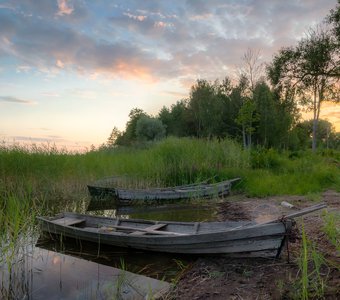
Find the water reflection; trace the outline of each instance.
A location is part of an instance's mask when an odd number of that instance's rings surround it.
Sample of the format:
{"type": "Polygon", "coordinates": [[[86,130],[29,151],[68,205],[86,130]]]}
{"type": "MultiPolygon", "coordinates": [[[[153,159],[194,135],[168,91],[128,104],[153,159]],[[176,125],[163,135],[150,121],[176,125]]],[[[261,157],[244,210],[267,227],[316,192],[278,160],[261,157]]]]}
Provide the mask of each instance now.
{"type": "Polygon", "coordinates": [[[124,249],[108,247],[99,247],[95,244],[72,240],[60,239],[53,240],[39,239],[35,247],[31,246],[25,247],[25,254],[13,262],[9,269],[4,265],[0,265],[0,299],[125,299],[143,299],[147,293],[169,287],[167,283],[152,278],[156,278],[171,281],[179,271],[174,257],[165,255],[136,252],[131,252],[124,249]],[[136,275],[145,273],[148,277],[136,275]],[[132,273],[124,271],[132,271],[132,273]]]}
{"type": "MultiPolygon", "coordinates": [[[[110,299],[120,298],[114,296],[118,290],[124,294],[124,300],[141,293],[143,288],[158,285],[157,281],[152,281],[152,279],[170,282],[175,279],[185,266],[191,263],[196,257],[182,255],[158,253],[122,248],[113,247],[71,239],[49,238],[38,238],[39,231],[35,231],[32,223],[32,232],[22,233],[23,239],[19,238],[11,247],[0,246],[0,299],[110,299]],[[122,283],[121,269],[140,275],[147,276],[151,281],[138,280],[129,273],[131,278],[138,283],[138,288],[134,289],[122,283]]],[[[85,213],[111,217],[182,221],[205,221],[215,219],[218,202],[211,201],[203,203],[190,204],[181,203],[142,207],[122,207],[110,206],[107,202],[105,206],[89,206],[90,211],[86,211],[86,201],[81,201],[76,205],[54,206],[55,213],[62,211],[79,211],[85,213]]]]}
{"type": "Polygon", "coordinates": [[[153,252],[147,252],[140,250],[116,247],[78,240],[70,238],[63,238],[61,241],[58,236],[51,236],[53,239],[42,238],[38,240],[37,247],[47,250],[60,253],[67,255],[72,256],[108,266],[123,269],[135,273],[161,280],[172,281],[179,271],[177,263],[179,260],[186,264],[192,260],[189,256],[183,255],[168,254],[153,252]]]}
{"type": "Polygon", "coordinates": [[[210,221],[216,219],[216,213],[218,206],[218,202],[214,201],[209,202],[209,204],[170,204],[146,206],[118,206],[113,203],[95,202],[91,201],[87,211],[88,214],[110,217],[156,220],[177,221],[188,221],[186,222],[195,221],[210,221]]]}

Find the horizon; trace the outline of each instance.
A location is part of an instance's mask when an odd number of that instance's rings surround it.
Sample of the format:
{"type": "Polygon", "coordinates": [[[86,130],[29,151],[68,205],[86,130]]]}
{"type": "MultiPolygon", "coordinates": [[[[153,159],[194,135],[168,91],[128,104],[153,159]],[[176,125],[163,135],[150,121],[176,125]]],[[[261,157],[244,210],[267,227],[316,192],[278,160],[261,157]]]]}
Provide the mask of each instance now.
{"type": "MultiPolygon", "coordinates": [[[[0,88],[0,141],[22,143],[52,144],[72,150],[85,149],[105,143],[114,126],[124,131],[130,110],[137,107],[152,115],[156,115],[163,106],[169,107],[178,101],[189,96],[190,88],[198,79],[221,80],[226,76],[235,77],[241,65],[243,55],[249,49],[260,50],[262,62],[270,62],[273,55],[282,47],[295,45],[306,33],[309,27],[319,24],[336,5],[337,0],[313,1],[275,1],[263,0],[255,2],[248,0],[242,2],[217,0],[209,1],[146,1],[128,0],[114,1],[48,0],[24,2],[17,0],[0,2],[0,88]]],[[[319,118],[329,120],[340,132],[340,105],[325,103],[319,118]]]]}

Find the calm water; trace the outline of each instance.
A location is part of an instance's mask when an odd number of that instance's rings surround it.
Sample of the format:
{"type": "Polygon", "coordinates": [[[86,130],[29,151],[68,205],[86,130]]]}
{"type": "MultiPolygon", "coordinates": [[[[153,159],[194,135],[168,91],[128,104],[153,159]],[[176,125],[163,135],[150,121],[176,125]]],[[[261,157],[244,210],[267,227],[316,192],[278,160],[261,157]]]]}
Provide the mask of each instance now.
{"type": "MultiPolygon", "coordinates": [[[[68,239],[59,240],[57,237],[53,240],[37,234],[19,242],[16,248],[6,253],[6,258],[1,252],[0,269],[0,299],[111,299],[119,281],[119,269],[142,275],[155,279],[171,282],[179,274],[183,267],[193,261],[193,257],[189,256],[146,252],[121,248],[116,248],[68,239]],[[11,256],[11,264],[5,261],[11,256]]],[[[205,221],[215,219],[216,204],[212,203],[210,205],[196,204],[172,204],[154,207],[126,207],[122,208],[94,207],[86,213],[106,216],[128,218],[137,218],[158,220],[191,221],[205,221]]],[[[122,291],[126,299],[133,299],[136,291],[130,287],[122,291]]],[[[150,281],[148,285],[152,284],[157,281],[150,281]]],[[[140,288],[143,288],[143,283],[140,283],[140,288]]]]}

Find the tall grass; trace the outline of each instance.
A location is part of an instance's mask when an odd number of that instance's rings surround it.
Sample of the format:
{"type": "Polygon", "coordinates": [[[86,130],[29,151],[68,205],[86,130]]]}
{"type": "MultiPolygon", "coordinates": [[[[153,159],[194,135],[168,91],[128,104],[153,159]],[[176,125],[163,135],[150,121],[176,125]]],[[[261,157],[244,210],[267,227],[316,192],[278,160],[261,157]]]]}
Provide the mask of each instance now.
{"type": "Polygon", "coordinates": [[[339,255],[340,255],[340,213],[338,212],[329,212],[331,213],[326,213],[323,215],[323,219],[324,223],[323,230],[326,234],[330,241],[335,247],[339,255]]]}
{"type": "Polygon", "coordinates": [[[304,228],[304,224],[302,222],[302,241],[301,254],[299,259],[300,275],[300,279],[298,283],[298,292],[296,296],[298,295],[300,299],[306,300],[311,298],[316,299],[323,299],[325,290],[325,278],[321,274],[321,268],[328,265],[323,255],[318,251],[317,252],[316,246],[311,243],[307,236],[304,228]]]}
{"type": "Polygon", "coordinates": [[[320,193],[326,189],[332,189],[340,191],[340,172],[339,167],[340,159],[337,154],[332,153],[332,159],[324,153],[314,153],[307,151],[301,153],[297,156],[292,156],[290,152],[281,152],[271,149],[267,150],[261,149],[258,151],[253,151],[251,159],[252,168],[247,170],[243,177],[247,180],[243,188],[247,194],[253,196],[286,195],[304,195],[320,193]]]}
{"type": "Polygon", "coordinates": [[[338,152],[313,154],[309,152],[300,153],[296,155],[286,152],[280,153],[276,150],[256,149],[251,152],[242,150],[241,146],[232,140],[201,140],[186,138],[169,138],[162,141],[139,148],[115,148],[104,151],[95,151],[81,154],[68,152],[49,145],[39,147],[35,145],[23,147],[19,146],[7,147],[0,144],[0,221],[1,228],[7,228],[15,226],[8,219],[20,217],[15,215],[15,205],[27,206],[27,212],[30,216],[43,213],[53,213],[63,210],[85,211],[88,198],[86,184],[101,177],[126,175],[148,186],[168,186],[196,182],[210,178],[217,180],[236,177],[242,177],[242,182],[236,187],[242,190],[248,195],[257,196],[292,194],[304,195],[318,193],[327,188],[340,189],[340,171],[338,167],[340,156],[338,152]]]}
{"type": "Polygon", "coordinates": [[[115,174],[124,174],[148,181],[152,185],[163,185],[161,186],[183,184],[198,181],[215,176],[220,177],[227,177],[238,176],[239,169],[246,169],[249,165],[249,156],[247,152],[243,152],[239,144],[229,140],[220,141],[214,140],[209,141],[185,138],[181,139],[175,138],[170,138],[144,149],[137,149],[132,152],[129,150],[123,151],[114,149],[106,155],[112,155],[111,165],[115,171],[115,174]]]}

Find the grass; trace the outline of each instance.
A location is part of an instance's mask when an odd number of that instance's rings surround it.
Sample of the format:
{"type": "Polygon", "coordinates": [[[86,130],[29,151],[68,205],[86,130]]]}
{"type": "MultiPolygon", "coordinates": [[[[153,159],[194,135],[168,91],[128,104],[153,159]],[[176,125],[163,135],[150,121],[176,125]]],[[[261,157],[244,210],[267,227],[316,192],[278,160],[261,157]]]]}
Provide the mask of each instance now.
{"type": "MultiPolygon", "coordinates": [[[[239,191],[249,196],[292,195],[309,195],[310,200],[316,200],[319,194],[326,189],[334,189],[340,192],[340,171],[338,167],[340,159],[340,151],[330,151],[317,153],[301,152],[296,155],[271,149],[255,149],[251,151],[243,151],[241,145],[231,140],[201,140],[186,138],[169,138],[162,141],[139,148],[116,148],[109,150],[84,153],[72,153],[50,145],[40,146],[5,146],[0,143],[0,251],[7,255],[1,255],[0,264],[6,260],[9,267],[24,236],[31,236],[35,228],[35,215],[55,214],[66,210],[70,211],[85,212],[89,200],[86,184],[99,178],[111,176],[125,176],[144,186],[170,186],[202,181],[208,178],[215,178],[216,181],[229,178],[241,177],[242,181],[233,187],[233,191],[239,191]]],[[[334,224],[338,217],[326,216],[325,231],[339,248],[338,232],[334,224]]]]}
{"type": "Polygon", "coordinates": [[[340,213],[338,212],[334,212],[330,213],[325,213],[323,216],[324,223],[323,230],[326,234],[330,241],[335,247],[337,252],[340,254],[340,213]]]}
{"type": "Polygon", "coordinates": [[[326,282],[324,281],[328,278],[321,271],[322,268],[328,268],[326,259],[324,257],[317,249],[315,245],[309,240],[307,236],[304,228],[304,224],[302,222],[302,242],[301,253],[299,261],[299,265],[300,271],[299,270],[300,278],[298,284],[298,294],[294,295],[296,299],[297,298],[305,300],[310,299],[322,299],[324,298],[326,282]]]}
{"type": "Polygon", "coordinates": [[[273,195],[309,195],[312,201],[325,189],[340,189],[340,171],[337,166],[340,155],[335,151],[314,154],[307,152],[292,156],[287,152],[280,153],[275,150],[256,149],[251,152],[242,150],[240,145],[230,140],[201,140],[186,138],[170,138],[141,148],[119,148],[106,151],[98,151],[79,154],[57,149],[50,145],[39,147],[34,145],[22,147],[18,146],[6,147],[0,144],[0,226],[14,231],[23,226],[24,215],[34,216],[38,214],[51,214],[66,210],[85,212],[88,199],[86,185],[96,179],[109,176],[126,176],[145,186],[170,186],[202,181],[208,178],[219,180],[228,178],[241,177],[242,181],[233,188],[248,195],[261,197],[273,195]],[[22,216],[16,214],[22,210],[22,216]]]}

